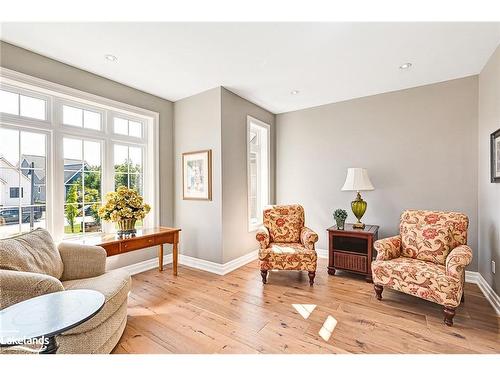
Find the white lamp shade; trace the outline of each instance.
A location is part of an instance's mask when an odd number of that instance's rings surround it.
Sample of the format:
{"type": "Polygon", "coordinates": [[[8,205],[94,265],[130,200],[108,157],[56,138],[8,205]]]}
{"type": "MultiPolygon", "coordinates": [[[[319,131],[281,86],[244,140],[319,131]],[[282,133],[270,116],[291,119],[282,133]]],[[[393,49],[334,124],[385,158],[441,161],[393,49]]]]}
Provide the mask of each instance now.
{"type": "Polygon", "coordinates": [[[371,182],[369,178],[367,170],[363,168],[348,168],[347,173],[346,179],[344,185],[341,190],[344,191],[363,191],[374,190],[374,187],[371,182]]]}

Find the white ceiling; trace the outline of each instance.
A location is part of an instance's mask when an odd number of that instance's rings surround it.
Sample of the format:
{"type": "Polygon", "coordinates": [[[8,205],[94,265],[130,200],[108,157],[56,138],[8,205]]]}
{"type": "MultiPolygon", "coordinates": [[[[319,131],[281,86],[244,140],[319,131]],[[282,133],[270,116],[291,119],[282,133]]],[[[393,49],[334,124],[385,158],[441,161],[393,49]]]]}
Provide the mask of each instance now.
{"type": "Polygon", "coordinates": [[[500,42],[500,23],[3,23],[0,36],[3,40],[172,101],[178,100],[217,86],[224,86],[243,97],[275,113],[280,113],[360,97],[433,83],[471,75],[478,74],[500,42]],[[114,54],[119,60],[114,63],[104,59],[104,54],[114,54]],[[410,70],[402,70],[397,67],[406,62],[414,64],[410,70]],[[291,90],[299,90],[299,95],[290,95],[291,90]]]}

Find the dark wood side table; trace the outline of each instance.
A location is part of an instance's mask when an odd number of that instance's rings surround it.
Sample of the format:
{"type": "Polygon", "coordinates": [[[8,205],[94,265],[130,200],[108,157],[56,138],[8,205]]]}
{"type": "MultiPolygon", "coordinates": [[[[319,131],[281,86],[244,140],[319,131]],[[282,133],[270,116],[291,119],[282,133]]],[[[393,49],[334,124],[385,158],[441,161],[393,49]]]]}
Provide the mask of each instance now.
{"type": "Polygon", "coordinates": [[[0,311],[0,346],[4,347],[21,346],[32,339],[41,339],[43,346],[41,354],[56,354],[58,347],[56,336],[73,328],[87,321],[97,314],[104,307],[105,296],[97,291],[84,289],[55,292],[43,295],[26,300],[10,306],[0,311]]]}
{"type": "Polygon", "coordinates": [[[364,229],[354,229],[352,224],[345,223],[345,230],[339,230],[336,225],[327,229],[329,237],[329,254],[328,273],[334,276],[337,269],[344,270],[360,274],[365,275],[367,282],[372,282],[371,263],[373,256],[373,244],[378,238],[378,232],[379,226],[375,225],[366,225],[364,229]]]}

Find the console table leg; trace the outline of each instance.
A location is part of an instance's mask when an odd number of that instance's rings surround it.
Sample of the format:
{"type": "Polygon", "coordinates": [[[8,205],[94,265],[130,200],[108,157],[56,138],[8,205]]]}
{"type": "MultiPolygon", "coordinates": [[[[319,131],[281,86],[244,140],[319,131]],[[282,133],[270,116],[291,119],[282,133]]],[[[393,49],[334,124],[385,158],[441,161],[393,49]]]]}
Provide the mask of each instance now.
{"type": "Polygon", "coordinates": [[[163,244],[160,244],[158,250],[159,267],[159,271],[163,271],[163,244]]]}
{"type": "Polygon", "coordinates": [[[177,276],[178,258],[178,243],[176,242],[174,242],[173,247],[173,275],[176,276],[177,276]]]}
{"type": "Polygon", "coordinates": [[[47,346],[39,353],[42,354],[56,354],[59,346],[56,341],[55,337],[49,337],[47,346]]]}

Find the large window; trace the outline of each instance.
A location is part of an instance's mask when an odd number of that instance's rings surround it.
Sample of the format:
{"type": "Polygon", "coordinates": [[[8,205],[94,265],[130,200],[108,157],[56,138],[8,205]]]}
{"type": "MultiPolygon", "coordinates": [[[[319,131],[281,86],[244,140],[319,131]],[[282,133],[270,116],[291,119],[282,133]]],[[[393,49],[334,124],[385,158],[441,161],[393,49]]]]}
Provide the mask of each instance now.
{"type": "Polygon", "coordinates": [[[40,227],[47,228],[57,240],[70,236],[84,235],[102,231],[106,232],[115,231],[114,225],[102,222],[97,214],[107,192],[115,190],[121,185],[136,189],[152,207],[152,211],[141,225],[158,226],[158,213],[156,207],[158,190],[157,129],[158,114],[89,94],[0,68],[2,74],[0,78],[0,239],[40,227]]]}
{"type": "Polygon", "coordinates": [[[262,215],[264,207],[269,204],[270,179],[269,175],[270,164],[269,160],[270,148],[270,130],[269,125],[248,116],[247,121],[247,161],[248,183],[248,225],[249,231],[256,230],[262,223],[262,215]]]}

